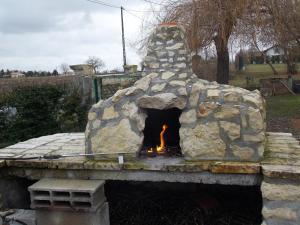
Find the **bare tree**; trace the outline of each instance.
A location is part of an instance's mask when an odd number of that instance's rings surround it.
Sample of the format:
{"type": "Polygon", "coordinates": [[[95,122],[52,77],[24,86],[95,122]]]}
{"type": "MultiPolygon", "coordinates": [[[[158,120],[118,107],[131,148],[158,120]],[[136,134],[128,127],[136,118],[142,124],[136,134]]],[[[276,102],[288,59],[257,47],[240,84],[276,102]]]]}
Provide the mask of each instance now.
{"type": "Polygon", "coordinates": [[[67,73],[70,69],[68,64],[66,63],[62,63],[59,67],[62,73],[62,74],[66,75],[67,73]]]}
{"type": "MultiPolygon", "coordinates": [[[[300,0],[253,0],[250,10],[244,16],[238,25],[241,35],[240,39],[245,40],[250,44],[254,45],[262,54],[265,53],[259,50],[259,46],[266,47],[271,47],[276,45],[282,48],[284,52],[284,59],[287,64],[287,73],[296,73],[295,60],[295,56],[300,54],[300,0]]],[[[268,63],[271,67],[275,75],[277,73],[271,63],[268,63]]]]}
{"type": "Polygon", "coordinates": [[[94,71],[95,74],[97,71],[98,70],[106,66],[105,65],[105,64],[103,60],[99,58],[94,56],[90,56],[88,59],[87,61],[86,59],[86,63],[92,66],[94,71]]]}
{"type": "Polygon", "coordinates": [[[296,72],[295,56],[300,54],[300,0],[271,0],[266,2],[266,6],[268,14],[272,17],[272,23],[271,21],[273,35],[278,45],[283,49],[284,53],[285,60],[287,64],[287,74],[295,74],[296,72]]]}

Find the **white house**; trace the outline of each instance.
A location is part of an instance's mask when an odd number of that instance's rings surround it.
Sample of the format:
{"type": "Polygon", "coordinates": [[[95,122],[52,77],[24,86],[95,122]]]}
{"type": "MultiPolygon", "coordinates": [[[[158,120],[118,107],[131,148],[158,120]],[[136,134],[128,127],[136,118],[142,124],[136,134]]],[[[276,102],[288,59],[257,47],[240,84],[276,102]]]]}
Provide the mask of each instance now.
{"type": "Polygon", "coordinates": [[[274,46],[273,46],[265,50],[264,51],[266,55],[267,59],[268,60],[269,60],[273,63],[282,63],[283,61],[284,52],[283,49],[276,45],[274,46]]]}
{"type": "Polygon", "coordinates": [[[15,72],[11,72],[10,77],[12,78],[16,78],[25,77],[25,74],[22,73],[18,71],[13,71],[15,72]]]}

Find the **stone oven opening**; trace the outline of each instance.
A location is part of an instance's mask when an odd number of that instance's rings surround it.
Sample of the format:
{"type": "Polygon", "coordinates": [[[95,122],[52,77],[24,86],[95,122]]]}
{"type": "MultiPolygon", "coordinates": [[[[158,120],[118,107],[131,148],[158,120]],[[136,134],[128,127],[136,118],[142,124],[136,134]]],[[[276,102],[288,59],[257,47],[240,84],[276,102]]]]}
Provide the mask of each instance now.
{"type": "Polygon", "coordinates": [[[179,118],[181,114],[181,110],[177,108],[172,108],[164,110],[152,109],[145,109],[147,116],[145,123],[143,147],[141,148],[140,155],[145,156],[154,157],[159,155],[168,156],[181,156],[180,139],[179,131],[180,125],[179,118]]]}

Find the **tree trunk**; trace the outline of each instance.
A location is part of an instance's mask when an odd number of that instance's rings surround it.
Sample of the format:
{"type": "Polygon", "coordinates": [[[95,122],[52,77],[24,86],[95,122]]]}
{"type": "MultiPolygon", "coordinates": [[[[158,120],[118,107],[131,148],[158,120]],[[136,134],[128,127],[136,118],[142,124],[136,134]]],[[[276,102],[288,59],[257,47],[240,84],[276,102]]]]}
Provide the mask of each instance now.
{"type": "Polygon", "coordinates": [[[297,73],[296,64],[293,59],[293,58],[287,49],[283,47],[284,51],[284,56],[287,66],[287,74],[289,75],[293,75],[297,73]]]}
{"type": "Polygon", "coordinates": [[[216,37],[215,40],[216,49],[217,53],[217,82],[221,84],[228,84],[229,82],[229,53],[227,43],[228,45],[228,39],[227,39],[223,37],[216,37]]]}
{"type": "Polygon", "coordinates": [[[294,61],[288,60],[286,61],[287,65],[287,74],[292,75],[297,74],[296,63],[292,62],[294,61]]]}
{"type": "Polygon", "coordinates": [[[228,48],[227,50],[221,51],[217,51],[217,82],[221,84],[228,84],[229,82],[229,55],[228,48]]]}

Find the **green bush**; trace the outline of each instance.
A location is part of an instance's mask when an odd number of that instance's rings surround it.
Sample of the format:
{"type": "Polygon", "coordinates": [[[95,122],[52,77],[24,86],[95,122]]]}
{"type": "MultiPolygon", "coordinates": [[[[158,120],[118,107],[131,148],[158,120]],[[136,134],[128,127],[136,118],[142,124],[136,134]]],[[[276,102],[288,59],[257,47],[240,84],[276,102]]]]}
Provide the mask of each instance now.
{"type": "Polygon", "coordinates": [[[0,96],[0,147],[32,138],[55,133],[62,132],[76,132],[83,131],[86,123],[86,113],[89,107],[88,103],[83,104],[81,96],[79,92],[75,90],[71,91],[66,91],[59,87],[47,85],[48,86],[36,87],[25,87],[14,90],[14,92],[0,96]]]}

